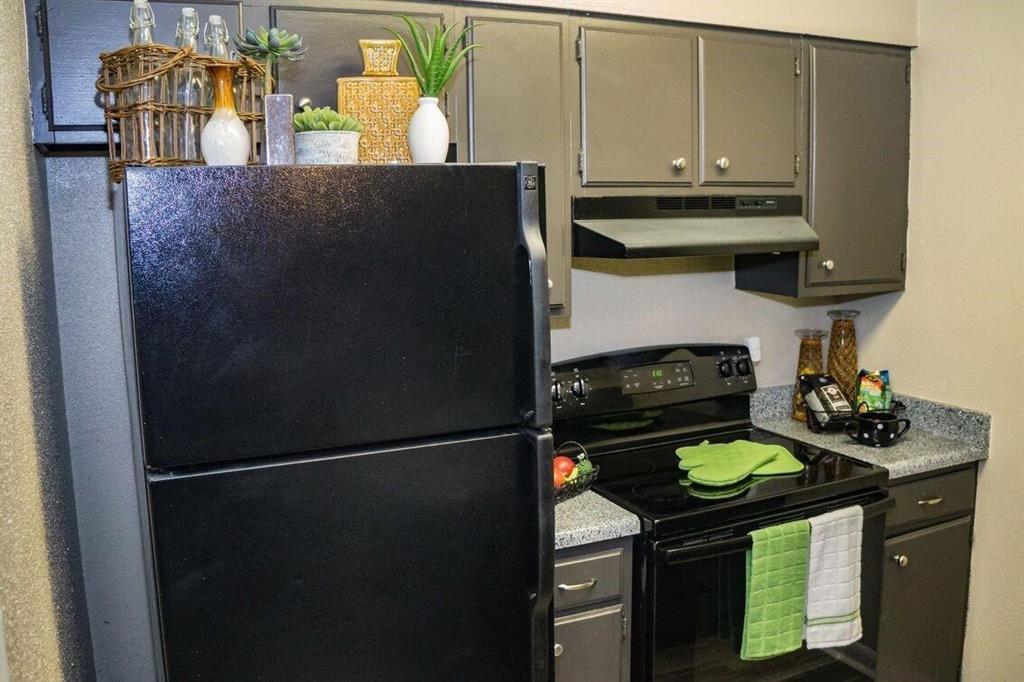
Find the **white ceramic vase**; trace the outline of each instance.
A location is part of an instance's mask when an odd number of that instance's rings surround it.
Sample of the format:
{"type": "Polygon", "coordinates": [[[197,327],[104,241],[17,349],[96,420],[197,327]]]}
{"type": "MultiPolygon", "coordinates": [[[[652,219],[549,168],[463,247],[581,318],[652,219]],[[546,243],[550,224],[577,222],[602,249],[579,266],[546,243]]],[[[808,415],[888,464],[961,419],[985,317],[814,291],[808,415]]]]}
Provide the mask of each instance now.
{"type": "Polygon", "coordinates": [[[353,131],[308,131],[295,134],[295,162],[302,165],[324,165],[353,164],[358,163],[360,133],[353,131]]]}
{"type": "Polygon", "coordinates": [[[438,106],[438,97],[420,97],[418,107],[411,118],[408,130],[408,142],[413,163],[443,163],[447,156],[449,144],[449,130],[447,120],[444,114],[438,106]]]}
{"type": "Polygon", "coordinates": [[[214,83],[214,112],[203,128],[201,135],[201,150],[205,163],[212,166],[237,165],[246,165],[249,161],[251,142],[248,131],[235,110],[232,85],[236,67],[218,64],[207,67],[214,83]]]}

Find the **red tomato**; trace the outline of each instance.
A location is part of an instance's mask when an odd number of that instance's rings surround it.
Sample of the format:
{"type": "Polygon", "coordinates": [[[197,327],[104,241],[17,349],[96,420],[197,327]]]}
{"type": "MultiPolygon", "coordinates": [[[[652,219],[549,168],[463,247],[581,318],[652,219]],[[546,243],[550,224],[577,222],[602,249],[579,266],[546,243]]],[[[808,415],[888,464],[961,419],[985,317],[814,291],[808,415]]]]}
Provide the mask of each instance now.
{"type": "Polygon", "coordinates": [[[565,481],[565,474],[557,469],[553,470],[553,477],[554,487],[557,488],[561,487],[565,481]]]}
{"type": "Polygon", "coordinates": [[[571,458],[564,456],[559,456],[554,458],[553,463],[554,469],[561,472],[564,476],[568,476],[576,466],[576,463],[571,458]]]}

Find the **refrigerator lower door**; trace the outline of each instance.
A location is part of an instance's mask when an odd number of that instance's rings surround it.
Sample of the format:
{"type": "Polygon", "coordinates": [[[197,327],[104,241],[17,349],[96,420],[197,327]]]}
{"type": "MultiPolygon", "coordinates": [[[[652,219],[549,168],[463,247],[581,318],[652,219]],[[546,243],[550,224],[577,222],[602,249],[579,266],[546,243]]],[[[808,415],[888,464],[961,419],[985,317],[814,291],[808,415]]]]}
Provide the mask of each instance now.
{"type": "Polygon", "coordinates": [[[549,638],[553,560],[553,519],[550,489],[550,433],[517,431],[457,440],[437,440],[410,446],[151,478],[149,486],[159,602],[168,679],[261,680],[547,680],[552,646],[549,638]]]}

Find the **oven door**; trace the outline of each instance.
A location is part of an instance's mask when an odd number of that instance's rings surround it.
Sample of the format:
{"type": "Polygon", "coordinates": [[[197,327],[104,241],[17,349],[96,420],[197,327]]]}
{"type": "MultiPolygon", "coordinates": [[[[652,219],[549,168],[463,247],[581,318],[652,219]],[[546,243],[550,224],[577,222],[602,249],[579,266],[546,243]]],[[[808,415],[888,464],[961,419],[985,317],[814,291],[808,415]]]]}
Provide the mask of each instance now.
{"type": "Polygon", "coordinates": [[[824,675],[832,682],[871,679],[876,644],[883,551],[885,513],[893,501],[882,492],[787,511],[694,536],[651,544],[648,623],[647,660],[651,680],[661,681],[758,680],[818,680],[824,675]],[[742,661],[739,655],[742,638],[745,600],[745,554],[750,545],[746,534],[751,530],[800,518],[809,518],[829,510],[859,504],[865,508],[862,548],[861,607],[864,634],[860,642],[840,649],[818,650],[803,649],[774,658],[757,661],[742,661]]]}

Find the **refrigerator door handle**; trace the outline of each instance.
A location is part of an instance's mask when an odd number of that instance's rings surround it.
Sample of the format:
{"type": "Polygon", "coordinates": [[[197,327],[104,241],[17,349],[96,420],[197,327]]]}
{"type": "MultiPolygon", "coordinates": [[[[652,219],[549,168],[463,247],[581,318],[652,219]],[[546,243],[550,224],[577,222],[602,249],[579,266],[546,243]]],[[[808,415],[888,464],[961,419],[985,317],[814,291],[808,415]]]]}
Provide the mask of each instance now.
{"type": "MultiPolygon", "coordinates": [[[[516,248],[523,257],[517,256],[517,263],[526,276],[529,307],[529,337],[524,350],[528,352],[528,385],[526,395],[522,395],[523,417],[524,424],[534,427],[543,427],[551,424],[552,412],[549,393],[550,371],[550,337],[548,279],[546,263],[546,252],[540,225],[540,213],[542,185],[538,165],[534,162],[518,162],[519,197],[519,233],[516,248]]],[[[527,297],[525,290],[520,297],[527,297]]]]}
{"type": "Polygon", "coordinates": [[[553,677],[554,664],[553,599],[554,564],[554,496],[550,476],[553,456],[553,436],[549,430],[539,431],[525,431],[526,437],[533,441],[536,460],[536,470],[538,557],[536,592],[532,596],[532,640],[533,682],[546,682],[553,677]]]}

